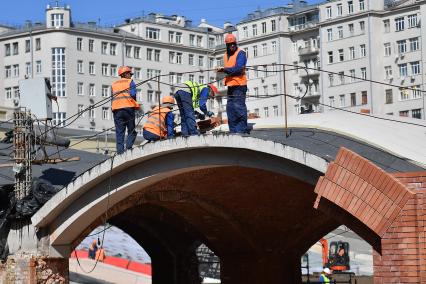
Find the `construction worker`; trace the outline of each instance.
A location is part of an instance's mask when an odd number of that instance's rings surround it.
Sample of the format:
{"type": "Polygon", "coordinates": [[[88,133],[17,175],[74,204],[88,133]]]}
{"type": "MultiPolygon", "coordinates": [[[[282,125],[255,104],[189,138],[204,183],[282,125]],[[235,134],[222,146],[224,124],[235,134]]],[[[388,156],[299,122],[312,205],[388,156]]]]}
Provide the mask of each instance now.
{"type": "Polygon", "coordinates": [[[127,129],[127,134],[126,149],[131,149],[136,138],[135,121],[135,111],[140,108],[139,104],[136,101],[136,86],[131,78],[133,74],[128,66],[123,66],[118,69],[118,74],[121,78],[112,84],[112,109],[116,132],[116,146],[117,154],[120,154],[124,152],[124,142],[126,127],[127,129]]]}
{"type": "Polygon", "coordinates": [[[319,282],[322,283],[331,283],[330,280],[329,276],[331,275],[331,270],[328,268],[324,268],[319,278],[319,282]]]}
{"type": "Polygon", "coordinates": [[[225,38],[226,48],[226,52],[223,57],[224,67],[217,67],[216,72],[224,72],[226,76],[223,83],[228,87],[227,94],[227,105],[226,107],[228,122],[230,133],[239,133],[237,134],[250,133],[247,124],[247,108],[246,103],[247,83],[247,79],[245,71],[245,67],[247,62],[247,58],[245,52],[238,48],[236,37],[232,34],[227,34],[225,38]]]}
{"type": "Polygon", "coordinates": [[[90,245],[88,251],[88,257],[91,259],[95,259],[96,255],[96,253],[98,249],[97,243],[98,243],[96,239],[94,239],[90,245]]]}
{"type": "Polygon", "coordinates": [[[206,105],[208,98],[213,96],[218,93],[218,89],[212,84],[204,85],[191,81],[185,81],[183,84],[186,86],[188,91],[184,90],[178,90],[175,94],[176,101],[178,106],[181,118],[181,132],[183,136],[198,135],[199,133],[197,129],[195,113],[197,109],[198,114],[210,117],[214,115],[214,112],[208,111],[206,105]],[[202,113],[202,114],[198,112],[198,108],[202,113]]]}
{"type": "Polygon", "coordinates": [[[172,111],[175,101],[172,96],[165,96],[162,100],[161,107],[156,106],[150,113],[146,122],[143,127],[143,137],[150,142],[159,140],[163,138],[174,138],[174,115],[172,111]]]}

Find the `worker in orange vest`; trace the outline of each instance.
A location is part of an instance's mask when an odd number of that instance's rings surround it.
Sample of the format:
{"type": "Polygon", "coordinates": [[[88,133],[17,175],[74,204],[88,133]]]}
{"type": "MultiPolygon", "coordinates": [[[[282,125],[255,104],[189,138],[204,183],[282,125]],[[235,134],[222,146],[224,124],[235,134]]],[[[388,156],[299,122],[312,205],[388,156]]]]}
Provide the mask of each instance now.
{"type": "Polygon", "coordinates": [[[118,75],[122,78],[112,83],[112,110],[114,119],[116,134],[116,146],[117,154],[123,153],[125,149],[124,144],[125,132],[127,127],[127,134],[126,149],[131,149],[134,143],[137,134],[135,128],[135,111],[140,108],[139,104],[136,101],[136,86],[132,79],[131,80],[133,74],[128,66],[121,66],[118,71],[118,75]]]}
{"type": "Polygon", "coordinates": [[[165,96],[162,100],[161,106],[156,106],[150,113],[146,122],[143,127],[143,137],[150,142],[159,140],[165,138],[174,138],[174,115],[172,111],[175,101],[172,96],[165,96]]]}
{"type": "Polygon", "coordinates": [[[230,133],[235,133],[240,134],[249,133],[247,122],[247,108],[246,104],[247,80],[245,69],[247,62],[246,52],[238,48],[236,37],[232,34],[227,34],[225,38],[226,48],[226,52],[223,58],[224,66],[215,68],[217,72],[224,72],[226,76],[223,83],[228,87],[227,94],[227,105],[226,107],[228,122],[230,133]]]}

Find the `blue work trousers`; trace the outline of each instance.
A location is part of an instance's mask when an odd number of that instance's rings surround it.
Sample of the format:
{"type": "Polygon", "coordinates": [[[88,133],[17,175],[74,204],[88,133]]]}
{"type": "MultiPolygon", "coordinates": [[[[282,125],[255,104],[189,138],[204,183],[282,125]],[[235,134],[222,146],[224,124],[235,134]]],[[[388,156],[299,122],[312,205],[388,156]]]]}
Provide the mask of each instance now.
{"type": "Polygon", "coordinates": [[[226,108],[229,128],[230,133],[249,133],[247,122],[247,111],[246,100],[247,86],[229,86],[227,92],[228,97],[227,98],[227,104],[226,108]]]}
{"type": "Polygon", "coordinates": [[[144,139],[150,142],[156,141],[160,140],[160,136],[157,135],[151,132],[144,129],[143,131],[143,135],[144,139]]]}
{"type": "Polygon", "coordinates": [[[117,154],[123,153],[125,149],[124,146],[125,132],[127,127],[127,136],[126,149],[131,149],[133,145],[137,135],[135,128],[135,110],[132,108],[121,108],[113,111],[114,120],[116,133],[116,144],[117,154]]]}
{"type": "Polygon", "coordinates": [[[175,95],[175,97],[179,110],[181,118],[181,131],[183,136],[195,135],[199,134],[197,127],[192,100],[192,95],[187,92],[182,90],[178,90],[175,95]]]}

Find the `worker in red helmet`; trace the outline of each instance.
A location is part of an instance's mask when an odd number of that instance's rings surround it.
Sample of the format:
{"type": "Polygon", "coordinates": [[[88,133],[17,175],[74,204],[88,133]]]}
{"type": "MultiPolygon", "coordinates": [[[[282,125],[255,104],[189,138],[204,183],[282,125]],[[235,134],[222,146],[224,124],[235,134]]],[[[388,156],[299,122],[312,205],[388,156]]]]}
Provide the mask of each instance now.
{"type": "Polygon", "coordinates": [[[238,48],[236,37],[232,34],[225,35],[226,51],[223,58],[224,66],[222,67],[217,67],[217,72],[224,72],[226,76],[223,83],[228,87],[227,94],[227,105],[226,107],[228,122],[230,133],[242,134],[249,133],[247,122],[247,108],[246,104],[247,80],[245,69],[247,62],[247,58],[245,52],[238,48]]]}
{"type": "Polygon", "coordinates": [[[207,102],[208,98],[213,96],[218,93],[218,89],[212,84],[205,85],[194,82],[189,80],[184,82],[184,88],[178,90],[175,94],[176,101],[178,106],[181,118],[181,132],[183,136],[198,135],[199,133],[197,129],[196,118],[196,113],[199,119],[204,119],[206,115],[209,117],[214,116],[213,112],[207,110],[207,102]]]}
{"type": "Polygon", "coordinates": [[[117,154],[122,154],[125,150],[124,144],[126,128],[127,128],[127,134],[126,149],[131,149],[133,145],[137,135],[135,128],[135,111],[141,107],[136,100],[136,86],[132,79],[131,80],[133,74],[131,70],[128,66],[123,66],[119,68],[118,73],[120,79],[112,83],[112,110],[114,119],[116,135],[116,146],[117,154]]]}
{"type": "Polygon", "coordinates": [[[146,140],[151,142],[159,140],[165,138],[174,138],[174,115],[172,111],[173,107],[175,104],[175,99],[171,96],[165,96],[162,100],[161,105],[154,107],[152,111],[149,113],[147,121],[143,127],[143,136],[146,140]]]}

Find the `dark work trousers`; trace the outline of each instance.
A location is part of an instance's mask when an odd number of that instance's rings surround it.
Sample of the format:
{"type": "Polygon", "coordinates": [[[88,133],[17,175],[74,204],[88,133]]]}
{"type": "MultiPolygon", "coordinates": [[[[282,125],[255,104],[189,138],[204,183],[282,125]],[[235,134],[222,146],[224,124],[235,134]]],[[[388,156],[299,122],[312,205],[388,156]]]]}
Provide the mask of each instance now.
{"type": "Polygon", "coordinates": [[[178,90],[175,95],[175,97],[179,110],[181,118],[181,131],[183,136],[198,135],[199,133],[197,129],[196,120],[192,100],[192,95],[187,92],[182,90],[178,90]]]}
{"type": "Polygon", "coordinates": [[[131,149],[133,145],[137,135],[135,128],[135,110],[132,108],[121,108],[113,111],[114,120],[116,132],[116,144],[117,154],[120,154],[124,152],[124,146],[125,132],[127,127],[127,136],[126,149],[131,149]]]}
{"type": "Polygon", "coordinates": [[[227,104],[226,108],[229,128],[230,133],[249,133],[247,122],[247,111],[246,100],[247,86],[229,86],[227,92],[228,97],[227,98],[227,104]]]}
{"type": "Polygon", "coordinates": [[[150,142],[156,141],[160,140],[160,136],[157,135],[151,132],[144,129],[143,131],[143,135],[144,139],[150,142]]]}

